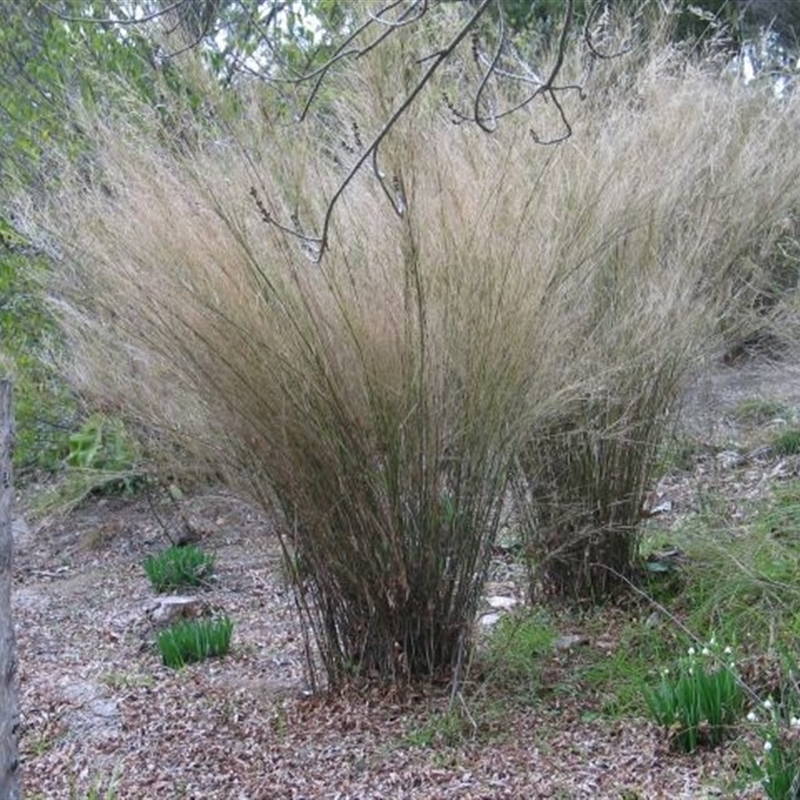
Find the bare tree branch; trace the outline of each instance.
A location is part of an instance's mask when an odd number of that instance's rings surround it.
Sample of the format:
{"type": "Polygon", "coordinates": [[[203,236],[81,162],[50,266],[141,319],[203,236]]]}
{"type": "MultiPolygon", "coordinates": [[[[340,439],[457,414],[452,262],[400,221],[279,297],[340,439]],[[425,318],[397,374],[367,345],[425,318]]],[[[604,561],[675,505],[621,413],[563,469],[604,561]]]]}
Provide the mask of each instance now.
{"type": "Polygon", "coordinates": [[[104,18],[68,15],[46,4],[41,5],[47,12],[64,21],[92,24],[107,25],[137,25],[163,17],[171,12],[176,10],[185,5],[192,3],[192,0],[176,0],[178,1],[167,7],[136,18],[124,17],[115,19],[108,17],[104,18]]]}
{"type": "Polygon", "coordinates": [[[381,143],[394,127],[397,122],[411,106],[418,95],[428,83],[435,72],[469,34],[475,24],[483,15],[495,0],[482,0],[477,9],[446,46],[439,51],[431,64],[398,108],[393,112],[380,130],[357,160],[334,193],[327,207],[320,236],[311,238],[298,231],[292,231],[281,225],[281,229],[305,240],[317,249],[316,261],[320,260],[328,246],[331,222],[337,202],[363,165],[376,153],[381,143]]]}
{"type": "MultiPolygon", "coordinates": [[[[564,0],[564,11],[555,48],[554,60],[545,77],[534,71],[512,41],[503,0],[472,0],[459,4],[468,10],[448,43],[414,59],[423,72],[365,147],[355,127],[356,149],[342,144],[355,157],[327,204],[319,235],[310,235],[296,220],[280,221],[254,188],[250,191],[262,219],[288,235],[298,238],[306,250],[313,250],[315,260],[319,262],[329,245],[331,222],[336,205],[363,166],[367,163],[396,214],[402,216],[408,208],[400,177],[384,175],[379,166],[379,147],[444,62],[454,57],[457,49],[469,35],[473,36],[472,55],[478,71],[466,64],[456,64],[462,78],[473,81],[468,100],[470,111],[461,111],[445,96],[456,123],[471,122],[490,135],[502,119],[539,100],[553,104],[564,132],[548,139],[531,130],[532,138],[543,144],[555,144],[571,136],[572,129],[559,94],[583,89],[575,84],[558,85],[575,19],[575,0],[564,0]],[[528,88],[506,107],[499,107],[499,82],[505,80],[528,88]],[[485,29],[483,20],[491,8],[495,10],[493,27],[485,29]],[[488,54],[480,44],[485,35],[489,39],[488,54]]],[[[356,61],[382,46],[401,29],[417,24],[437,5],[429,0],[388,0],[375,10],[369,9],[320,64],[312,66],[319,49],[312,45],[305,54],[309,69],[302,71],[283,57],[273,39],[286,35],[278,24],[278,17],[291,3],[274,1],[265,17],[261,16],[262,1],[235,0],[227,5],[239,13],[236,30],[240,31],[243,19],[248,43],[254,31],[266,49],[266,66],[259,69],[248,62],[250,49],[238,54],[233,44],[223,52],[229,82],[237,71],[253,76],[277,86],[310,86],[294,121],[306,120],[326,81],[342,63],[356,61]],[[283,74],[275,74],[276,65],[283,74]]],[[[70,16],[47,6],[48,10],[63,20],[116,25],[132,25],[180,14],[193,0],[178,0],[169,5],[135,18],[110,19],[70,16]]],[[[201,44],[210,34],[219,6],[213,5],[193,25],[191,40],[168,57],[174,57],[201,44]]],[[[594,41],[592,27],[598,19],[600,0],[595,1],[588,13],[583,37],[590,60],[618,56],[602,52],[594,41]]]]}

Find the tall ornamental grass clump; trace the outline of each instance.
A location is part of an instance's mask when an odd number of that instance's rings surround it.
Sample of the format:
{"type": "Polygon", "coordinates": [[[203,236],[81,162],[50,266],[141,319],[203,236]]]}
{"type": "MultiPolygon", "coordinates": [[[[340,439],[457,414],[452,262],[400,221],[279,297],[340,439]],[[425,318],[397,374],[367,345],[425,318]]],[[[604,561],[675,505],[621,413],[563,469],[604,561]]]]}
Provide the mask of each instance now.
{"type": "Polygon", "coordinates": [[[638,553],[638,527],[643,498],[655,479],[656,453],[691,371],[703,356],[751,326],[755,287],[767,283],[770,264],[753,260],[763,243],[799,205],[800,156],[787,146],[800,112],[796,95],[783,102],[710,74],[667,49],[641,65],[637,79],[619,96],[611,89],[575,123],[575,135],[558,151],[554,174],[544,184],[539,202],[557,222],[541,229],[542,240],[549,242],[549,258],[561,260],[568,276],[562,286],[572,301],[564,304],[562,351],[567,359],[562,376],[583,387],[546,425],[533,427],[519,461],[516,497],[532,568],[531,593],[594,601],[607,598],[632,578],[638,553]]]}
{"type": "Polygon", "coordinates": [[[800,192],[794,155],[775,163],[776,144],[791,128],[795,106],[783,107],[780,118],[763,100],[716,87],[699,72],[650,66],[606,102],[580,105],[576,96],[562,96],[574,135],[559,147],[542,147],[529,132],[542,121],[530,108],[506,118],[493,136],[449,122],[436,85],[409,110],[382,145],[374,169],[360,171],[332,213],[329,249],[317,263],[312,241],[294,238],[273,221],[308,232],[316,228],[348,167],[394,106],[397,81],[409,79],[402,34],[397,47],[376,48],[324,92],[304,128],[288,126],[275,99],[243,83],[220,99],[212,85],[194,91],[202,100],[170,114],[130,101],[122,111],[80,120],[96,141],[92,157],[66,169],[45,222],[65,252],[59,294],[72,349],[74,382],[174,437],[273,513],[309,641],[309,664],[321,664],[330,686],[357,674],[395,679],[448,673],[464,662],[495,536],[513,475],[536,583],[560,594],[604,593],[598,576],[628,571],[636,550],[635,510],[651,472],[651,453],[683,378],[734,292],[723,289],[738,255],[800,192]],[[738,203],[743,181],[758,203],[738,203]]]}
{"type": "Polygon", "coordinates": [[[274,108],[258,89],[241,93],[237,115],[218,127],[211,119],[195,119],[190,136],[171,132],[148,107],[84,123],[96,133],[96,158],[88,175],[75,172],[55,200],[49,224],[63,244],[71,268],[62,270],[63,315],[74,350],[73,374],[85,391],[103,393],[200,453],[276,515],[277,528],[309,639],[310,661],[319,658],[330,686],[356,675],[398,679],[447,674],[465,658],[521,431],[559,395],[556,383],[558,308],[544,303],[551,264],[537,261],[530,243],[539,236],[525,218],[547,159],[532,161],[528,175],[515,166],[517,144],[527,156],[536,149],[525,128],[512,128],[497,140],[443,119],[438,105],[419,104],[383,145],[379,162],[396,202],[390,205],[371,171],[360,174],[335,212],[330,248],[319,263],[308,257],[311,243],[298,241],[264,219],[270,217],[307,227],[320,218],[355,144],[350,121],[356,116],[364,138],[388,99],[382,93],[401,65],[381,61],[401,56],[388,49],[358,63],[359,73],[306,131],[269,121],[274,108]]]}

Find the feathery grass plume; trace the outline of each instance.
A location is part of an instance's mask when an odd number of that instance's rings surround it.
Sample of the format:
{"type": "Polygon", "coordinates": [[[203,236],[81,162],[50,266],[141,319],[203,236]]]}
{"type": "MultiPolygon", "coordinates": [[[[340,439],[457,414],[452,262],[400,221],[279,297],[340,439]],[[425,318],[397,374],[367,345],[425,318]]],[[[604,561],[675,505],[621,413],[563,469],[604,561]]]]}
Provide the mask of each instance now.
{"type": "Polygon", "coordinates": [[[536,150],[525,128],[514,127],[496,141],[468,128],[453,128],[430,102],[415,108],[382,147],[378,165],[403,205],[399,216],[370,172],[359,174],[335,215],[331,246],[320,264],[308,259],[301,243],[264,221],[265,215],[311,231],[338,181],[347,150],[337,145],[356,117],[364,138],[372,137],[405,54],[386,50],[358,62],[363,71],[301,131],[270,123],[267,102],[256,89],[241,95],[241,118],[195,126],[194,144],[176,141],[147,107],[95,120],[97,173],[89,183],[77,172],[57,197],[50,223],[64,244],[69,266],[61,272],[67,324],[80,380],[209,456],[235,482],[277,515],[278,531],[292,574],[297,601],[331,686],[354,674],[398,678],[447,673],[465,657],[500,515],[510,466],[528,419],[558,398],[556,332],[559,309],[545,302],[552,264],[537,260],[529,240],[538,235],[525,220],[548,160],[538,156],[522,171],[515,160],[536,150]]]}
{"type": "Polygon", "coordinates": [[[762,239],[797,206],[800,161],[785,149],[800,110],[795,96],[778,105],[768,96],[743,89],[667,52],[643,66],[636,85],[598,116],[595,108],[575,126],[575,135],[558,153],[561,180],[548,180],[541,202],[564,220],[562,236],[554,225],[542,235],[575,274],[569,290],[573,302],[565,306],[563,347],[571,362],[565,369],[588,380],[589,389],[541,429],[534,429],[521,459],[517,495],[533,567],[531,592],[594,600],[605,598],[631,576],[638,550],[637,528],[643,495],[652,481],[656,452],[689,370],[715,337],[735,335],[747,321],[756,267],[751,260],[762,239]]]}
{"type": "MultiPolygon", "coordinates": [[[[578,108],[577,95],[564,95],[565,113],[575,121],[574,137],[558,148],[543,148],[529,135],[539,109],[508,116],[494,136],[448,122],[433,84],[383,142],[374,170],[361,169],[335,209],[329,250],[319,264],[306,256],[314,241],[300,241],[266,219],[312,233],[362,143],[371,141],[395,103],[395,84],[413,75],[402,33],[393,47],[375,49],[339,76],[301,128],[282,125],[282,108],[256,86],[241,85],[214,118],[200,107],[167,116],[131,100],[123,112],[83,121],[96,139],[95,160],[65,174],[46,223],[62,243],[65,259],[60,290],[79,383],[182,441],[276,514],[277,528],[309,638],[310,666],[317,652],[330,686],[356,674],[395,679],[446,672],[463,662],[513,464],[519,464],[520,512],[546,583],[556,587],[594,585],[597,559],[627,570],[637,542],[630,518],[648,474],[650,450],[687,367],[701,350],[737,258],[771,219],[797,201],[799,160],[787,153],[778,170],[771,155],[792,124],[793,106],[782,108],[783,121],[759,98],[742,98],[691,69],[643,68],[640,82],[627,83],[616,103],[578,108]],[[591,523],[592,539],[624,555],[621,563],[578,540],[591,523]],[[548,566],[567,548],[567,572],[548,566]],[[192,136],[173,129],[184,118],[192,136]],[[754,202],[739,203],[745,185],[754,202]]],[[[208,105],[219,105],[213,86],[202,91],[208,105]]]]}

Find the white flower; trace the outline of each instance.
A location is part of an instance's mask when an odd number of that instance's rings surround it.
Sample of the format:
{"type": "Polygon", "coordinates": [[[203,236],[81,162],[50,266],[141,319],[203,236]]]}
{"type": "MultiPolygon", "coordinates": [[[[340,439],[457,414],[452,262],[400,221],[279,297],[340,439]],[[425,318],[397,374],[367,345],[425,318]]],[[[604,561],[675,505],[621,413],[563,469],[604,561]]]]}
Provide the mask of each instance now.
{"type": "Polygon", "coordinates": [[[750,711],[747,715],[746,719],[750,722],[755,722],[759,719],[755,711],[750,711]]]}
{"type": "Polygon", "coordinates": [[[716,641],[715,637],[712,636],[709,642],[709,644],[711,647],[715,647],[716,645],[716,641]]]}
{"type": "Polygon", "coordinates": [[[706,657],[710,656],[711,652],[708,647],[704,647],[702,651],[702,656],[706,657]]]}
{"type": "Polygon", "coordinates": [[[772,747],[772,743],[769,741],[765,741],[764,744],[763,748],[765,752],[767,752],[771,751],[772,747]]]}
{"type": "Polygon", "coordinates": [[[790,727],[795,728],[800,728],[800,718],[799,718],[792,716],[790,720],[790,727]]]}
{"type": "Polygon", "coordinates": [[[771,698],[767,698],[763,703],[763,707],[767,710],[769,711],[773,708],[773,704],[771,698]]]}
{"type": "Polygon", "coordinates": [[[730,646],[726,646],[724,650],[724,654],[727,655],[731,655],[732,653],[733,652],[731,647],[730,646]]]}
{"type": "Polygon", "coordinates": [[[688,654],[691,658],[692,657],[695,655],[695,651],[696,652],[694,647],[690,647],[688,650],[688,654]]]}

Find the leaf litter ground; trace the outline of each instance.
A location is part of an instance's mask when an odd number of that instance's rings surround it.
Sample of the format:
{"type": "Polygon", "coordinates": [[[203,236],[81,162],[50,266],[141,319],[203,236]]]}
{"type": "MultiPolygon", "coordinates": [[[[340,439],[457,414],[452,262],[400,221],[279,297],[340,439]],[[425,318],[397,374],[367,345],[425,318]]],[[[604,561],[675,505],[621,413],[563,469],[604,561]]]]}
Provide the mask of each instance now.
{"type": "MultiPolygon", "coordinates": [[[[232,654],[175,671],[162,667],[153,646],[154,632],[146,611],[155,597],[141,567],[144,558],[169,544],[162,527],[170,506],[155,516],[148,498],[95,500],[65,517],[15,527],[14,615],[17,633],[22,719],[21,754],[26,798],[83,797],[95,789],[117,798],[331,798],[465,798],[660,798],[759,797],[754,787],[733,790],[740,752],[732,745],[690,757],[671,752],[662,731],[643,718],[610,719],[597,712],[600,701],[584,692],[574,678],[576,659],[562,653],[543,662],[540,691],[526,703],[494,701],[493,712],[472,716],[469,697],[463,704],[456,733],[443,724],[450,695],[437,688],[405,690],[354,689],[335,695],[309,696],[303,669],[303,642],[281,567],[280,551],[267,519],[225,492],[204,492],[181,501],[181,512],[199,534],[203,548],[216,555],[216,578],[201,592],[204,604],[236,622],[232,654]]],[[[743,400],[768,397],[795,407],[800,400],[800,372],[796,369],[750,365],[712,373],[689,394],[687,427],[714,441],[734,441],[740,432],[729,413],[743,400]]],[[[797,462],[763,453],[750,457],[746,449],[723,465],[715,455],[715,484],[732,504],[766,494],[774,483],[797,474],[797,462]]],[[[658,489],[659,523],[667,527],[692,510],[710,470],[701,457],[692,472],[663,480],[658,489]]],[[[613,656],[619,631],[637,611],[607,613],[604,630],[565,630],[577,645],[613,656]]],[[[501,562],[496,569],[503,586],[513,585],[514,577],[501,562]]]]}

